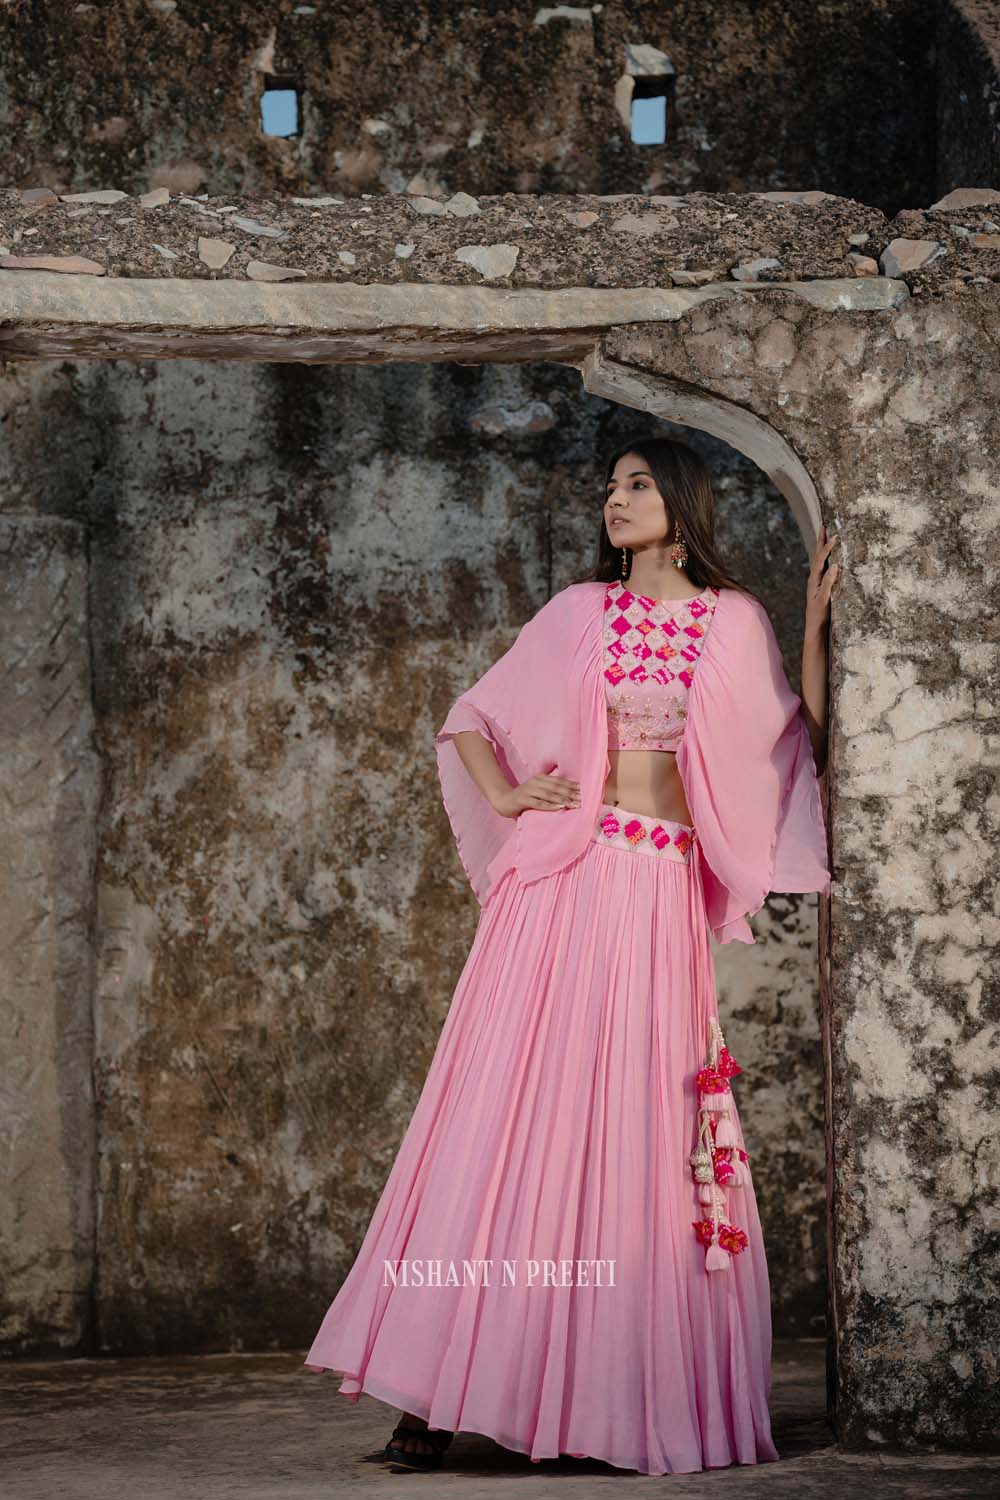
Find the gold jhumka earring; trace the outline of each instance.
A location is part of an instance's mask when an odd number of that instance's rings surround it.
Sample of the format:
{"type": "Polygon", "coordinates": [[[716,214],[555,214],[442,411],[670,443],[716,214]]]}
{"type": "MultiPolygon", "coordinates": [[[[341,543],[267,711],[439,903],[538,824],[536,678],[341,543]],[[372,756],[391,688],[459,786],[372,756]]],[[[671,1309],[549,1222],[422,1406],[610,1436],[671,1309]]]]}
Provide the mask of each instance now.
{"type": "Polygon", "coordinates": [[[675,537],[671,552],[671,559],[675,568],[684,569],[688,561],[688,554],[685,542],[680,527],[678,520],[675,524],[675,537]]]}
{"type": "Polygon", "coordinates": [[[620,577],[623,582],[627,580],[630,575],[632,560],[630,555],[626,565],[626,553],[630,550],[623,546],[621,549],[620,570],[620,577]]]}

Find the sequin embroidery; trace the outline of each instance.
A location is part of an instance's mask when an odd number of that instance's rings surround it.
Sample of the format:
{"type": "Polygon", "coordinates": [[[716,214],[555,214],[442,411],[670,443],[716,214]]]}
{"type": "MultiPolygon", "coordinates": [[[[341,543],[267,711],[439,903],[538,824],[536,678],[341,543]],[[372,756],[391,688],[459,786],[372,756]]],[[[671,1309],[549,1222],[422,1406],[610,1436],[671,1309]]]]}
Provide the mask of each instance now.
{"type": "Polygon", "coordinates": [[[594,836],[601,835],[604,842],[636,852],[643,852],[685,863],[696,834],[690,826],[667,820],[660,820],[649,814],[629,814],[609,804],[602,803],[596,820],[594,836]]]}
{"type": "Polygon", "coordinates": [[[604,641],[603,659],[608,713],[609,749],[677,750],[687,718],[687,699],[697,662],[713,617],[720,590],[712,586],[689,600],[667,602],[633,594],[621,580],[608,584],[605,592],[604,641]]]}

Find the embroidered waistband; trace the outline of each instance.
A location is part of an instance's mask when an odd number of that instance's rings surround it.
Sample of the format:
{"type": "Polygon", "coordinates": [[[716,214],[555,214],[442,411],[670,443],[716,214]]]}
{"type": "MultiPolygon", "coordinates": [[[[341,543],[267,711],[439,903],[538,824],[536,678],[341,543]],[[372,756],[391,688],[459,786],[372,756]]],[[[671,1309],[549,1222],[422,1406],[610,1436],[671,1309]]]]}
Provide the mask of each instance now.
{"type": "Polygon", "coordinates": [[[668,859],[687,864],[696,835],[692,827],[670,820],[632,811],[603,802],[598,809],[592,834],[594,841],[631,851],[668,859]]]}

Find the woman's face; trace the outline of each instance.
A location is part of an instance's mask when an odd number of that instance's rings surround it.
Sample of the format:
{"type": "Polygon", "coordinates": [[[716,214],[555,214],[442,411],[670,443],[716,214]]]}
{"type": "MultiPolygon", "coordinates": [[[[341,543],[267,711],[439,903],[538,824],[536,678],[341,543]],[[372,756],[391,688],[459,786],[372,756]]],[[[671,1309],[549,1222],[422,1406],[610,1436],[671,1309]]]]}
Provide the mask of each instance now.
{"type": "Polygon", "coordinates": [[[669,535],[669,523],[665,505],[644,459],[639,454],[630,452],[622,456],[615,465],[612,477],[608,484],[604,513],[607,532],[613,546],[634,548],[664,540],[669,535]]]}

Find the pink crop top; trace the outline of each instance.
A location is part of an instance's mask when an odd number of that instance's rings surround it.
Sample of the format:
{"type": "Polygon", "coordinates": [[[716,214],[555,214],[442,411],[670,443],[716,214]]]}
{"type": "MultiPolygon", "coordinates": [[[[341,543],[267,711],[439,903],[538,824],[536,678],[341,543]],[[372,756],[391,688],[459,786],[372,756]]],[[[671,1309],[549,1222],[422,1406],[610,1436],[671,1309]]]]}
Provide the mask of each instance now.
{"type": "Polygon", "coordinates": [[[713,618],[720,591],[712,585],[694,598],[677,601],[656,600],[631,593],[626,584],[618,581],[607,584],[605,599],[603,660],[608,714],[608,749],[676,750],[682,737],[687,715],[687,698],[702,645],[713,618]]]}

